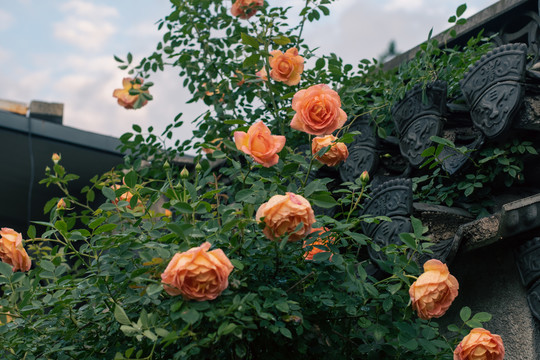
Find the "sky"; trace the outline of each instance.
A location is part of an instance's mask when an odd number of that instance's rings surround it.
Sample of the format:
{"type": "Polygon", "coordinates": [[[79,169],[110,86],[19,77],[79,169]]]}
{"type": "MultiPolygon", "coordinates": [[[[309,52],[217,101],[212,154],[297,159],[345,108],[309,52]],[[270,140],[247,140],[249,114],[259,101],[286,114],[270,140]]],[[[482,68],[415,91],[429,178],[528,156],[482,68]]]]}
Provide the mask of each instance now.
{"type": "MultiPolygon", "coordinates": [[[[144,56],[151,54],[162,35],[157,29],[156,22],[170,13],[171,5],[167,0],[1,0],[0,12],[0,99],[28,103],[37,100],[64,104],[63,125],[106,135],[117,137],[131,130],[132,124],[137,124],[146,129],[152,125],[158,135],[182,111],[185,125],[176,130],[174,139],[184,140],[192,137],[192,125],[188,124],[205,109],[204,104],[185,104],[190,97],[175,69],[167,69],[161,73],[153,74],[151,80],[155,85],[150,89],[154,99],[141,109],[134,111],[121,108],[112,96],[113,89],[121,88],[122,78],[129,75],[118,68],[113,55],[123,57],[130,51],[136,63],[144,56]]],[[[306,41],[312,47],[319,47],[320,54],[333,52],[353,65],[365,58],[377,58],[386,51],[391,40],[395,40],[398,51],[405,51],[425,40],[430,29],[436,34],[448,27],[447,20],[465,0],[338,0],[330,6],[331,15],[318,22],[307,23],[304,30],[306,41]]],[[[470,0],[464,17],[468,17],[498,1],[492,0],[470,0]]],[[[299,10],[305,0],[267,0],[270,4],[295,6],[299,10]]]]}

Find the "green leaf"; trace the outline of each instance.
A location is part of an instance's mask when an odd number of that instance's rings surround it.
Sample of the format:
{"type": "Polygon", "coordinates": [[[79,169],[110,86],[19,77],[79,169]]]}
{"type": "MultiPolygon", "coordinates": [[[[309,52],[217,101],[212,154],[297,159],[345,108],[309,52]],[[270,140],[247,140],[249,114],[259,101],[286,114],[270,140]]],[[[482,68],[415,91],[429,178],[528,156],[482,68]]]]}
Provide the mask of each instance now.
{"type": "Polygon", "coordinates": [[[243,63],[243,66],[247,68],[253,66],[257,64],[260,58],[260,54],[253,54],[245,59],[243,63]]]}
{"type": "Polygon", "coordinates": [[[27,234],[30,239],[31,237],[31,239],[36,237],[36,229],[34,225],[30,225],[27,231],[27,234]]]}
{"type": "Polygon", "coordinates": [[[390,293],[393,294],[397,293],[401,288],[402,287],[402,283],[400,281],[399,283],[393,284],[388,286],[387,288],[390,293]]]}
{"type": "Polygon", "coordinates": [[[240,260],[236,259],[230,259],[230,260],[234,267],[241,271],[242,270],[244,269],[244,265],[240,260]]]}
{"type": "Polygon", "coordinates": [[[12,272],[12,266],[6,263],[2,262],[0,262],[0,274],[1,274],[8,278],[9,277],[11,276],[12,272]]]}
{"type": "Polygon", "coordinates": [[[163,288],[162,284],[152,284],[148,286],[146,290],[147,295],[151,297],[156,294],[160,293],[163,289],[163,288]]]}
{"type": "Polygon", "coordinates": [[[322,208],[331,208],[337,205],[336,201],[330,194],[326,193],[323,193],[319,194],[314,194],[309,198],[313,201],[314,205],[318,206],[322,208]]]}
{"type": "Polygon", "coordinates": [[[40,263],[40,267],[45,270],[47,271],[54,272],[56,267],[55,266],[53,263],[47,260],[42,260],[40,263]]]}
{"type": "Polygon", "coordinates": [[[122,307],[116,303],[114,311],[114,316],[115,318],[120,324],[125,325],[130,325],[131,323],[126,313],[122,307]]]}
{"type": "Polygon", "coordinates": [[[103,186],[101,190],[103,195],[108,199],[113,202],[116,198],[116,194],[114,190],[106,186],[103,186]]]}
{"type": "Polygon", "coordinates": [[[260,47],[259,46],[259,43],[257,39],[245,33],[241,33],[241,35],[242,43],[249,46],[256,48],[260,47]]]}
{"type": "Polygon", "coordinates": [[[456,11],[456,13],[457,17],[461,17],[466,10],[467,9],[467,5],[465,3],[460,5],[459,5],[456,11]]]}
{"type": "Polygon", "coordinates": [[[193,213],[193,209],[190,204],[189,204],[185,202],[179,202],[175,204],[174,203],[174,208],[180,212],[186,214],[191,214],[193,213]]]}
{"type": "Polygon", "coordinates": [[[460,317],[463,322],[467,322],[470,318],[472,313],[470,308],[466,306],[462,308],[460,312],[460,317]]]}
{"type": "Polygon", "coordinates": [[[180,314],[180,316],[183,320],[189,324],[193,324],[198,321],[201,317],[200,313],[197,310],[193,309],[189,309],[184,311],[180,314]]]}
{"type": "Polygon", "coordinates": [[[417,247],[416,240],[414,236],[409,233],[400,233],[399,236],[403,243],[412,249],[416,249],[417,247]]]}
{"type": "Polygon", "coordinates": [[[237,327],[237,325],[233,323],[229,323],[223,322],[218,329],[217,333],[219,336],[226,335],[233,332],[237,327]]]}
{"type": "Polygon", "coordinates": [[[290,339],[292,339],[292,334],[290,330],[286,328],[282,327],[284,328],[280,328],[279,330],[282,335],[290,339]]]}
{"type": "Polygon", "coordinates": [[[104,224],[96,229],[94,232],[94,234],[98,234],[111,231],[115,229],[117,226],[117,224],[104,224]]]}
{"type": "Polygon", "coordinates": [[[283,35],[279,35],[272,38],[273,42],[277,44],[278,45],[286,45],[290,43],[291,41],[289,38],[283,35]]]}
{"type": "Polygon", "coordinates": [[[137,173],[133,170],[129,172],[124,176],[124,181],[126,185],[130,188],[134,188],[137,182],[137,173]]]}
{"type": "Polygon", "coordinates": [[[487,322],[491,320],[492,319],[492,315],[490,313],[484,312],[479,312],[473,316],[473,320],[475,320],[481,322],[487,322]]]}

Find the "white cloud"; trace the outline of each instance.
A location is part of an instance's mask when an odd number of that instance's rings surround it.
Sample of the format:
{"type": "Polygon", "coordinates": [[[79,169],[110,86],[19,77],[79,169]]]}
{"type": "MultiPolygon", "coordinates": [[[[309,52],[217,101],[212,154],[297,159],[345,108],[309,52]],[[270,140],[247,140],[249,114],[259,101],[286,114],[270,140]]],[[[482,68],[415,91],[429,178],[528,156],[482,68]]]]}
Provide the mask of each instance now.
{"type": "Polygon", "coordinates": [[[109,21],[109,18],[118,16],[118,12],[115,8],[102,5],[98,5],[80,0],[73,0],[64,4],[60,7],[61,11],[69,15],[61,21],[54,24],[54,36],[86,51],[99,51],[116,31],[116,27],[109,21]]]}
{"type": "Polygon", "coordinates": [[[392,0],[382,8],[386,11],[416,11],[425,7],[424,5],[424,1],[422,0],[392,0]]]}
{"type": "Polygon", "coordinates": [[[116,8],[110,6],[102,5],[97,5],[93,3],[87,1],[79,0],[71,0],[60,7],[61,10],[65,12],[74,12],[78,16],[93,18],[102,18],[106,17],[117,16],[118,12],[116,8]]]}
{"type": "Polygon", "coordinates": [[[7,29],[11,27],[11,26],[14,22],[14,18],[12,14],[1,9],[0,10],[0,31],[6,30],[7,29]]]}

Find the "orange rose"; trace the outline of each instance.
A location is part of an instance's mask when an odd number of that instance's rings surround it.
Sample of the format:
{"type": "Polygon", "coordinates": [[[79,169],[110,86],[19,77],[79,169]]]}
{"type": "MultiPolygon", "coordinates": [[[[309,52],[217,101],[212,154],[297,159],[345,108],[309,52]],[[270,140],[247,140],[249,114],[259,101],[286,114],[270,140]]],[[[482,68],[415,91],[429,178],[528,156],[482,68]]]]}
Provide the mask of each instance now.
{"type": "Polygon", "coordinates": [[[254,15],[257,12],[258,8],[263,6],[265,0],[236,0],[231,8],[231,14],[236,17],[243,19],[247,19],[254,15]]]}
{"type": "Polygon", "coordinates": [[[297,85],[300,81],[300,75],[302,74],[304,67],[304,58],[298,55],[298,49],[295,47],[289,49],[284,53],[278,50],[270,52],[269,64],[271,68],[270,75],[274,80],[285,83],[285,84],[290,86],[297,85]]]}
{"type": "Polygon", "coordinates": [[[1,228],[0,233],[0,259],[5,263],[13,266],[12,270],[15,271],[19,270],[22,271],[26,271],[30,270],[31,264],[31,260],[24,248],[22,242],[22,235],[10,228],[1,228]]]}
{"type": "MultiPolygon", "coordinates": [[[[312,247],[310,251],[305,252],[304,256],[306,260],[313,260],[313,256],[318,253],[327,252],[330,250],[327,246],[329,242],[334,242],[336,238],[327,235],[323,238],[319,237],[314,241],[310,245],[308,241],[304,241],[303,248],[307,248],[312,247]],[[323,250],[315,245],[324,247],[328,250],[323,250]]],[[[327,228],[322,228],[318,228],[312,229],[311,234],[316,232],[321,235],[329,231],[327,228]]],[[[333,258],[331,254],[330,259],[333,258]]]]}
{"type": "MultiPolygon", "coordinates": [[[[124,201],[130,202],[133,196],[133,195],[129,190],[121,195],[111,202],[116,205],[119,201],[123,200],[124,201]]],[[[122,187],[122,186],[118,184],[115,184],[110,187],[115,191],[122,187]]],[[[142,205],[142,203],[140,199],[138,199],[136,206],[137,207],[142,205]]],[[[127,208],[131,209],[131,205],[127,205],[127,208]]]]}
{"type": "Polygon", "coordinates": [[[409,292],[413,309],[417,311],[419,317],[426,320],[428,319],[441,317],[447,311],[451,304],[458,294],[459,285],[455,277],[449,273],[447,266],[437,259],[431,259],[424,264],[424,272],[410,287],[409,292]]]}
{"type": "Polygon", "coordinates": [[[454,352],[454,360],[503,360],[505,352],[504,346],[500,335],[492,334],[489,331],[482,328],[475,328],[464,338],[456,348],[454,352]]]}
{"type": "Polygon", "coordinates": [[[209,250],[211,246],[210,242],[205,242],[201,246],[193,248],[185,252],[175,254],[174,256],[161,276],[165,291],[169,294],[173,296],[181,295],[185,298],[199,301],[212,300],[218,297],[228,286],[228,277],[234,267],[230,261],[221,249],[209,250]]]}
{"type": "Polygon", "coordinates": [[[255,162],[261,164],[265,167],[269,167],[275,165],[279,160],[278,152],[282,150],[285,144],[285,136],[273,135],[267,127],[261,120],[250,127],[247,133],[240,131],[234,132],[234,139],[237,149],[249,155],[251,155],[255,162]]]}
{"type": "Polygon", "coordinates": [[[298,91],[294,96],[292,102],[292,107],[296,112],[290,124],[292,128],[301,131],[314,135],[326,135],[331,133],[344,125],[347,119],[347,115],[341,108],[341,101],[338,93],[325,84],[320,84],[298,91]]]}
{"type": "Polygon", "coordinates": [[[55,153],[54,152],[51,158],[54,163],[55,164],[56,164],[61,160],[61,156],[59,154],[55,153]]]}
{"type": "Polygon", "coordinates": [[[254,74],[258,77],[263,81],[268,81],[268,75],[266,70],[264,67],[254,74]]]}
{"type": "Polygon", "coordinates": [[[264,217],[265,227],[263,231],[266,237],[271,240],[275,240],[287,233],[290,235],[288,241],[296,241],[311,233],[311,226],[315,221],[314,213],[309,202],[302,196],[287,192],[286,195],[275,195],[270,198],[268,202],[262,204],[257,211],[256,216],[257,221],[264,217]],[[303,225],[298,231],[294,232],[297,227],[301,222],[303,225]]]}
{"type": "Polygon", "coordinates": [[[335,166],[342,161],[346,160],[349,154],[346,144],[339,142],[334,142],[338,139],[332,135],[327,135],[323,137],[317,137],[313,138],[312,143],[312,152],[314,156],[322,149],[328,146],[331,146],[324,155],[320,157],[316,157],[317,160],[324,164],[328,166],[335,166]]]}
{"type": "MultiPolygon", "coordinates": [[[[132,89],[140,89],[143,80],[140,78],[136,79],[141,83],[134,82],[136,81],[128,77],[123,79],[122,84],[124,89],[115,89],[112,96],[118,99],[118,104],[122,106],[127,109],[134,109],[134,105],[137,101],[140,95],[130,95],[129,92],[132,89]]],[[[140,106],[141,107],[147,104],[148,100],[144,99],[144,100],[140,106]]],[[[149,93],[149,90],[144,90],[143,93],[149,93]]]]}
{"type": "Polygon", "coordinates": [[[57,210],[65,210],[66,208],[66,204],[64,199],[62,197],[58,202],[56,208],[57,206],[57,210]]]}

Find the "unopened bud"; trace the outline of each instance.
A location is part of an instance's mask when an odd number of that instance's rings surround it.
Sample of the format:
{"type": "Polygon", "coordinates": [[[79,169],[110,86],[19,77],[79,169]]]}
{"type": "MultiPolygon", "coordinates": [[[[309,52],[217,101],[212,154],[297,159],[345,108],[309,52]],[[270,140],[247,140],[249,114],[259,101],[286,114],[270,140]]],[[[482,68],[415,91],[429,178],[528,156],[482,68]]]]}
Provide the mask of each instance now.
{"type": "Polygon", "coordinates": [[[59,210],[63,210],[66,209],[66,204],[63,198],[62,198],[58,201],[57,205],[57,209],[59,210]]]}
{"type": "Polygon", "coordinates": [[[182,171],[180,173],[180,177],[183,179],[187,179],[189,176],[189,171],[184,167],[182,171]]]}
{"type": "Polygon", "coordinates": [[[164,210],[164,215],[169,218],[172,217],[172,213],[171,210],[167,209],[164,210]]]}
{"type": "Polygon", "coordinates": [[[165,169],[169,169],[170,167],[170,163],[167,161],[165,161],[164,165],[163,163],[163,168],[165,169]]]}
{"type": "Polygon", "coordinates": [[[360,174],[360,179],[362,186],[366,186],[369,181],[369,173],[367,171],[363,171],[361,175],[360,174]]]}
{"type": "Polygon", "coordinates": [[[197,163],[195,167],[195,169],[198,173],[199,172],[202,170],[202,166],[199,164],[201,163],[197,163]]]}
{"type": "Polygon", "coordinates": [[[56,164],[61,160],[61,156],[59,154],[55,153],[53,153],[52,157],[52,161],[56,164]]]}

